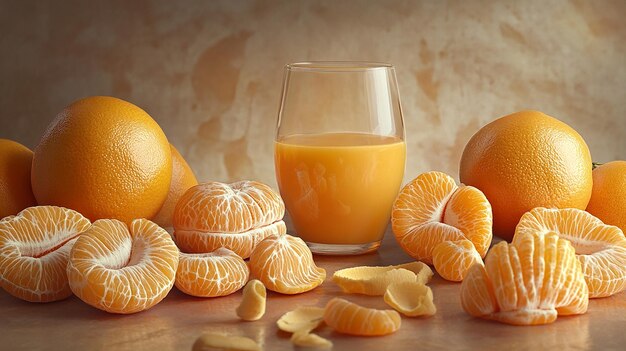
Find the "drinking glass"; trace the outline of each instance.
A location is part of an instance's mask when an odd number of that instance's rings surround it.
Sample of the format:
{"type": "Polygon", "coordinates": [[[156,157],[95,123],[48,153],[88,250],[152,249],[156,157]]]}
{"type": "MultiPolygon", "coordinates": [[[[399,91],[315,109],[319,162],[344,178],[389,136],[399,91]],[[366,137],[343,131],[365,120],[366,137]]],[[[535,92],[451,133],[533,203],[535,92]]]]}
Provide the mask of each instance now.
{"type": "Polygon", "coordinates": [[[362,62],[304,62],[286,65],[275,139],[275,168],[278,185],[297,236],[301,237],[314,253],[342,255],[364,253],[376,250],[379,246],[389,222],[392,205],[403,181],[406,153],[404,125],[394,67],[390,64],[362,62]]]}

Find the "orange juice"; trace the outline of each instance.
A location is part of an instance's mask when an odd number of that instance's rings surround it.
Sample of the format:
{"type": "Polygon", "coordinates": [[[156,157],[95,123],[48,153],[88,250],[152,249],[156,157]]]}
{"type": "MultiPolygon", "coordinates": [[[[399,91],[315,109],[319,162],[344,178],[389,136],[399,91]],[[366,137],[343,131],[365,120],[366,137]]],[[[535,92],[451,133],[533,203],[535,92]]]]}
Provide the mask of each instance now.
{"type": "Polygon", "coordinates": [[[292,219],[297,235],[307,242],[322,244],[362,244],[380,241],[389,222],[392,205],[403,180],[406,151],[404,140],[394,137],[355,133],[326,133],[289,136],[275,142],[275,164],[278,184],[287,209],[292,219]]]}

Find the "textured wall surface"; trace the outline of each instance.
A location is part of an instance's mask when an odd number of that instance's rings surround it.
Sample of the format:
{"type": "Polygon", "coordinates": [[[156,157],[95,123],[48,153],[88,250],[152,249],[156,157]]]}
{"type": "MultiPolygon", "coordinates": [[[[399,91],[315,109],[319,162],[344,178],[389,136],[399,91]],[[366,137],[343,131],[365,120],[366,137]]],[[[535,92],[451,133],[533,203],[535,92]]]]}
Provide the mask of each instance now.
{"type": "Polygon", "coordinates": [[[273,166],[273,137],[285,62],[312,60],[358,60],[390,62],[396,65],[409,144],[406,180],[425,170],[442,170],[457,176],[459,158],[466,142],[479,127],[500,116],[522,109],[535,108],[561,119],[579,131],[587,141],[596,162],[626,157],[626,36],[626,1],[309,1],[158,1],[0,1],[0,137],[15,139],[33,148],[47,125],[64,106],[87,95],[110,95],[126,99],[144,108],[159,122],[171,141],[187,159],[201,180],[257,179],[275,185],[273,166]]]}

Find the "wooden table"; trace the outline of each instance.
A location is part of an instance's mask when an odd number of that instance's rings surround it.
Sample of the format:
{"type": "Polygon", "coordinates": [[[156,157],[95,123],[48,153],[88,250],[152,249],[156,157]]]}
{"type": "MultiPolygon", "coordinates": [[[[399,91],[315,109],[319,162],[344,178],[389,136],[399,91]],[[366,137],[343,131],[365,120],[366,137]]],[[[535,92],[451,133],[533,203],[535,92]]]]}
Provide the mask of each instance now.
{"type": "MultiPolygon", "coordinates": [[[[330,281],[333,272],[342,268],[360,265],[385,265],[403,263],[411,260],[397,245],[391,233],[387,233],[380,250],[372,254],[348,257],[315,257],[316,263],[327,270],[327,282],[309,293],[292,296],[269,293],[266,314],[259,322],[245,322],[238,320],[235,314],[242,292],[225,297],[208,299],[195,298],[183,294],[174,288],[162,302],[150,310],[132,315],[113,315],[92,308],[75,297],[59,302],[44,304],[29,303],[16,299],[4,292],[0,292],[0,350],[189,350],[195,339],[203,332],[216,331],[251,337],[263,345],[265,350],[292,350],[289,335],[278,330],[274,323],[282,314],[300,305],[312,305],[323,306],[331,297],[340,296],[369,307],[388,308],[382,298],[342,294],[337,286],[330,281]]],[[[436,276],[431,283],[438,312],[431,318],[403,318],[401,329],[393,335],[382,337],[352,337],[334,333],[326,326],[317,333],[333,341],[335,350],[425,350],[442,349],[465,350],[479,349],[534,350],[544,349],[611,350],[626,350],[626,292],[608,298],[592,300],[587,314],[573,317],[561,317],[553,324],[535,327],[518,327],[472,318],[461,309],[459,298],[460,284],[447,282],[436,276]]]]}

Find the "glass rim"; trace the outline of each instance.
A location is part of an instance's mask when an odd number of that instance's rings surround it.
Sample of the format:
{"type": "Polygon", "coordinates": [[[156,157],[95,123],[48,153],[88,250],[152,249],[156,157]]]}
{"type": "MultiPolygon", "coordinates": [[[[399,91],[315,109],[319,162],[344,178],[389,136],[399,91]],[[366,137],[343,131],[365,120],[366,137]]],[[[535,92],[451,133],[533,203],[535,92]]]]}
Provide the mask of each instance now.
{"type": "Polygon", "coordinates": [[[380,62],[356,61],[304,61],[302,62],[289,63],[285,65],[285,69],[292,71],[328,72],[358,72],[383,69],[394,69],[393,65],[388,63],[380,62]]]}

